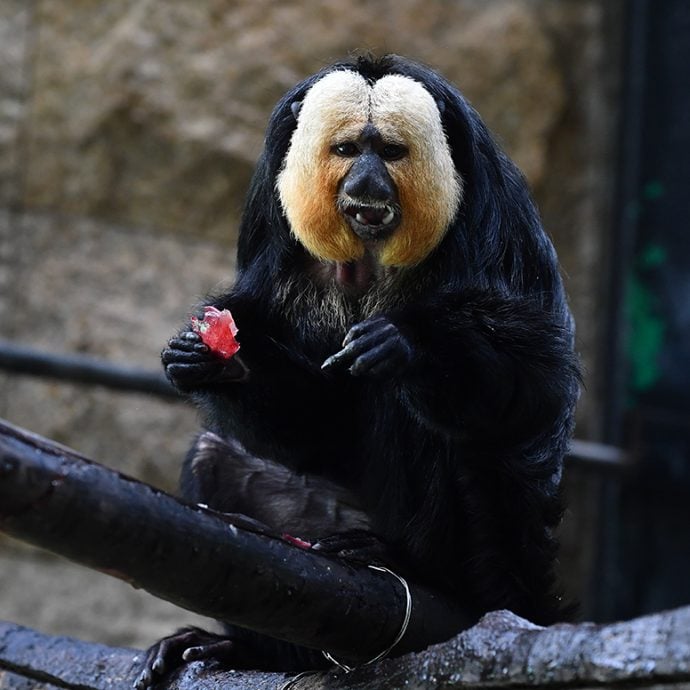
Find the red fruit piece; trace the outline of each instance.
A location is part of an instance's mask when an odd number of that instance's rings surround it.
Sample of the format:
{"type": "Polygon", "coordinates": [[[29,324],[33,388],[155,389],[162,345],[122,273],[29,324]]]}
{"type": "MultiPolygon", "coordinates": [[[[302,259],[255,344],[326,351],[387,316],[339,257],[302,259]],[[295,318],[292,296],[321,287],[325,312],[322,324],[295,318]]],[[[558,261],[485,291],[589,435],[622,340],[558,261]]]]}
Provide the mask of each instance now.
{"type": "Polygon", "coordinates": [[[240,346],[235,337],[238,330],[230,311],[226,309],[220,310],[212,306],[206,306],[204,310],[203,320],[192,316],[191,321],[192,330],[200,335],[202,340],[212,352],[224,358],[229,359],[239,350],[240,346]]]}
{"type": "Polygon", "coordinates": [[[283,540],[299,548],[306,550],[310,549],[312,545],[311,542],[305,540],[298,537],[293,536],[286,533],[281,534],[283,540]]]}

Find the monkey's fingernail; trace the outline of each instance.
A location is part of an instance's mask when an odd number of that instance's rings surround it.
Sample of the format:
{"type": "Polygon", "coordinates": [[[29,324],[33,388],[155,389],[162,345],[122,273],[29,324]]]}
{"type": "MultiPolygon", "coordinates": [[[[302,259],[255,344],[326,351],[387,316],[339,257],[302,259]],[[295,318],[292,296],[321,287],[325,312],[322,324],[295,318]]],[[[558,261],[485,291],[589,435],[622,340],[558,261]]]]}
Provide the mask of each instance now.
{"type": "Polygon", "coordinates": [[[203,648],[198,646],[196,647],[192,647],[188,648],[183,652],[182,656],[183,660],[188,661],[192,661],[196,659],[200,658],[203,648]]]}

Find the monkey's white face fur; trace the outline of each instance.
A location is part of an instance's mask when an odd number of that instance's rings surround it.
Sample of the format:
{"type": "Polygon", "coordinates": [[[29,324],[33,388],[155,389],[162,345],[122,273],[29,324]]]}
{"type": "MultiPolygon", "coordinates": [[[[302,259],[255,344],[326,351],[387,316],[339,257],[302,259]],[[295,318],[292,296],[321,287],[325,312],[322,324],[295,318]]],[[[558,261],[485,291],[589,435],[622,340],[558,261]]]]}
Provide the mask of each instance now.
{"type": "Polygon", "coordinates": [[[384,163],[397,188],[402,215],[399,225],[389,237],[376,243],[377,261],[386,266],[411,266],[423,260],[441,241],[459,206],[462,196],[462,182],[454,166],[435,99],[421,84],[405,76],[388,75],[371,84],[355,72],[343,70],[329,73],[313,85],[304,98],[283,167],[276,183],[282,206],[294,235],[318,259],[339,262],[355,261],[365,254],[365,245],[350,227],[338,209],[340,183],[352,164],[352,160],[335,154],[333,148],[336,144],[357,139],[367,125],[374,125],[384,142],[406,147],[409,153],[400,159],[384,163]]]}

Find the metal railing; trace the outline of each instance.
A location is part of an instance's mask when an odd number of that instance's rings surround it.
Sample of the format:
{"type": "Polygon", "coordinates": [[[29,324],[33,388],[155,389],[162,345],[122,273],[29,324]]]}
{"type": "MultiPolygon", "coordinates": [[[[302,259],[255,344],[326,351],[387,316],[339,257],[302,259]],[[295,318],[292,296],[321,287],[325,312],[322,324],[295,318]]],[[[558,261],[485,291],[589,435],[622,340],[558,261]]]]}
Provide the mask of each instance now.
{"type": "MultiPolygon", "coordinates": [[[[169,400],[183,400],[162,373],[154,372],[143,368],[117,365],[97,357],[74,354],[56,354],[38,350],[4,340],[0,340],[0,368],[14,375],[23,375],[54,379],[74,383],[104,387],[123,392],[134,392],[146,394],[169,400]]],[[[621,448],[596,442],[574,439],[571,443],[569,458],[579,464],[594,466],[599,469],[609,468],[613,469],[621,467],[626,461],[626,454],[621,448]]]]}

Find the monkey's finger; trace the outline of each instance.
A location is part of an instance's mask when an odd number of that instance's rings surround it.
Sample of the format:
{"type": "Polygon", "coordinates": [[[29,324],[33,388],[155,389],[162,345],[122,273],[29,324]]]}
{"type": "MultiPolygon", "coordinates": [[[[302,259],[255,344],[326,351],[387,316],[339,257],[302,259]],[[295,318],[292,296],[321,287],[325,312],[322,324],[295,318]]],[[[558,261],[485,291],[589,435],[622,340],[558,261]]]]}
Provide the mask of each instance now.
{"type": "Polygon", "coordinates": [[[346,347],[351,343],[368,335],[377,336],[379,341],[398,333],[398,328],[385,317],[374,317],[354,325],[348,332],[341,346],[346,347]]]}
{"type": "Polygon", "coordinates": [[[389,362],[390,358],[395,356],[395,349],[388,343],[384,343],[364,352],[358,356],[348,371],[354,376],[359,376],[371,373],[375,369],[389,362]]]}
{"type": "Polygon", "coordinates": [[[347,532],[331,535],[321,539],[313,545],[312,549],[345,558],[362,563],[379,563],[392,562],[389,548],[382,538],[365,530],[352,530],[347,532]]]}
{"type": "Polygon", "coordinates": [[[231,660],[235,654],[235,645],[232,640],[227,639],[208,644],[191,647],[185,650],[182,656],[185,661],[191,661],[208,659],[212,659],[218,661],[227,661],[231,660]]]}
{"type": "MultiPolygon", "coordinates": [[[[372,351],[385,344],[392,336],[397,334],[397,329],[391,325],[393,329],[392,331],[380,329],[376,329],[372,331],[365,329],[359,329],[357,336],[348,340],[350,333],[346,339],[346,345],[337,353],[328,358],[322,365],[322,369],[329,369],[338,365],[344,365],[348,363],[356,361],[358,357],[368,352],[372,351]]],[[[351,333],[357,325],[349,332],[351,333]]]]}
{"type": "Polygon", "coordinates": [[[221,379],[223,366],[222,362],[187,363],[171,363],[165,367],[165,372],[168,378],[178,387],[187,388],[197,385],[205,385],[221,379]]]}
{"type": "Polygon", "coordinates": [[[134,690],[146,690],[153,682],[153,676],[148,666],[137,676],[133,684],[134,690]]]}
{"type": "Polygon", "coordinates": [[[173,348],[165,348],[161,354],[161,359],[164,365],[177,363],[192,364],[211,361],[208,349],[204,351],[191,351],[180,350],[173,348]]]}
{"type": "MultiPolygon", "coordinates": [[[[362,352],[355,360],[349,371],[352,375],[357,376],[365,375],[373,377],[380,377],[400,372],[406,368],[413,358],[413,351],[407,339],[402,336],[396,328],[393,332],[387,331],[387,336],[382,342],[362,352]]],[[[377,342],[378,339],[370,338],[369,342],[377,342]]]]}
{"type": "Polygon", "coordinates": [[[381,378],[392,375],[401,371],[406,363],[406,359],[397,350],[394,353],[387,357],[370,366],[366,372],[366,375],[373,378],[381,378]]]}
{"type": "Polygon", "coordinates": [[[201,337],[197,333],[190,331],[185,331],[171,338],[167,347],[187,351],[202,351],[209,348],[202,342],[201,337]]]}
{"type": "Polygon", "coordinates": [[[186,628],[161,640],[148,651],[142,670],[133,683],[134,690],[145,690],[158,682],[159,677],[182,664],[184,651],[197,643],[200,638],[208,637],[208,633],[195,628],[186,628]]]}
{"type": "Polygon", "coordinates": [[[190,630],[165,638],[159,643],[156,655],[151,666],[155,673],[162,674],[169,670],[167,666],[175,666],[179,664],[179,660],[183,658],[183,652],[197,641],[200,633],[195,629],[190,630]]]}
{"type": "Polygon", "coordinates": [[[321,366],[321,369],[325,371],[329,370],[334,369],[347,363],[349,356],[350,355],[343,350],[342,350],[329,357],[325,360],[321,366]]]}
{"type": "Polygon", "coordinates": [[[357,357],[361,350],[356,342],[349,345],[333,355],[327,358],[323,363],[321,367],[322,370],[329,370],[341,366],[345,366],[352,362],[357,357]]]}
{"type": "Polygon", "coordinates": [[[153,676],[163,675],[166,670],[166,657],[170,654],[174,652],[169,640],[162,640],[155,648],[151,650],[141,672],[134,681],[133,687],[137,690],[145,690],[156,682],[153,676]]]}
{"type": "Polygon", "coordinates": [[[342,350],[326,359],[320,368],[323,370],[328,370],[349,365],[352,367],[357,360],[361,357],[363,351],[366,351],[366,348],[362,348],[359,343],[355,342],[342,349],[342,350]]]}

